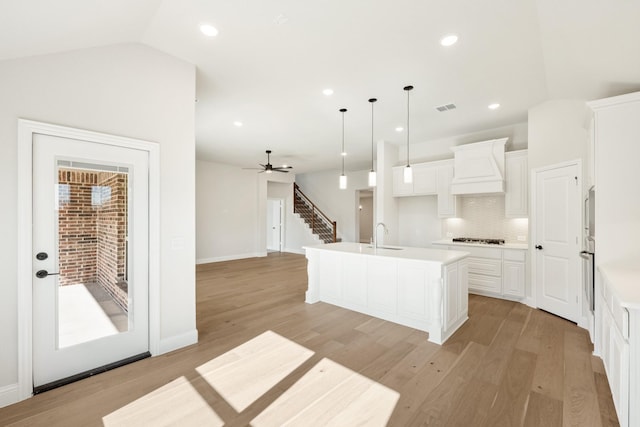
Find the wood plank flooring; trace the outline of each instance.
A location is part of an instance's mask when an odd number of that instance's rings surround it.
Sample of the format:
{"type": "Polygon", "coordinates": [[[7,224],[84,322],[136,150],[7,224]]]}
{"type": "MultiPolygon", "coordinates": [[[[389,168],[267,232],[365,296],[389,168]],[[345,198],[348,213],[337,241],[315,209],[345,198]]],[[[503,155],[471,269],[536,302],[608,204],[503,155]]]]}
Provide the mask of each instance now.
{"type": "MultiPolygon", "coordinates": [[[[586,331],[565,320],[518,303],[471,295],[469,301],[469,319],[443,347],[427,342],[425,333],[322,303],[310,305],[303,303],[307,279],[305,258],[299,255],[274,253],[266,257],[197,266],[197,310],[198,344],[172,353],[148,359],[53,390],[0,410],[0,426],[25,426],[206,425],[243,426],[276,418],[280,402],[294,398],[286,391],[304,389],[304,376],[316,378],[326,359],[400,394],[389,419],[375,420],[393,426],[618,426],[608,383],[600,359],[591,355],[592,348],[586,331]],[[265,393],[243,406],[239,413],[198,369],[270,330],[314,353],[281,378],[265,393]]],[[[339,425],[353,425],[348,422],[359,415],[352,405],[348,418],[331,421],[339,425]]],[[[312,426],[317,419],[296,420],[299,425],[312,426]]],[[[337,394],[345,401],[344,390],[337,394]]]]}

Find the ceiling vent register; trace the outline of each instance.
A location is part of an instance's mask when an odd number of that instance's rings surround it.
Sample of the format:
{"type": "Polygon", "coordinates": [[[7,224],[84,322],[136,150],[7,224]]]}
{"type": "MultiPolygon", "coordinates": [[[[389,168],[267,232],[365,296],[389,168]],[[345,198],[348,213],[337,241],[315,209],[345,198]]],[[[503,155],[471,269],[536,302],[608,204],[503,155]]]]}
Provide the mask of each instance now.
{"type": "Polygon", "coordinates": [[[444,112],[456,109],[457,107],[455,104],[451,103],[447,104],[445,104],[438,106],[435,107],[436,110],[440,112],[444,112]]]}
{"type": "Polygon", "coordinates": [[[454,176],[451,186],[451,191],[454,195],[477,194],[489,194],[504,193],[505,151],[505,144],[509,138],[503,138],[458,146],[450,148],[454,153],[454,176]]]}

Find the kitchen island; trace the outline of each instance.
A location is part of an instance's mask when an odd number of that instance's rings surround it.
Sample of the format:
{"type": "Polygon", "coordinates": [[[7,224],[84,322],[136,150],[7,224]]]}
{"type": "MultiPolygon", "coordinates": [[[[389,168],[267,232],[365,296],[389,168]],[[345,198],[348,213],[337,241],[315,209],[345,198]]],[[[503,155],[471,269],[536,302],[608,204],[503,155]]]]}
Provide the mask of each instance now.
{"type": "Polygon", "coordinates": [[[305,247],[308,264],[308,289],[306,293],[306,302],[312,304],[320,301],[428,332],[428,340],[441,345],[468,319],[468,287],[467,252],[435,249],[385,246],[376,248],[366,244],[341,242],[305,247]]]}

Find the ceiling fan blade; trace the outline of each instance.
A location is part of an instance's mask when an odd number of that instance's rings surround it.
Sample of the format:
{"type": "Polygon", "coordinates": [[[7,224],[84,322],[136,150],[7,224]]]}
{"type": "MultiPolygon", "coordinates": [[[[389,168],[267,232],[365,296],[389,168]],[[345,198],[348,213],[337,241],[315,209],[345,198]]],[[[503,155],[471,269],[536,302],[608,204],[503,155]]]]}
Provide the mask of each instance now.
{"type": "Polygon", "coordinates": [[[289,173],[289,171],[287,170],[282,170],[277,168],[273,168],[275,169],[271,169],[274,171],[284,173],[289,173]]]}
{"type": "Polygon", "coordinates": [[[278,167],[275,167],[273,168],[274,170],[279,169],[283,170],[287,169],[291,169],[294,167],[290,166],[282,166],[278,167]]]}
{"type": "Polygon", "coordinates": [[[244,170],[263,170],[263,168],[241,168],[244,170]]]}
{"type": "Polygon", "coordinates": [[[262,168],[267,168],[268,163],[267,165],[259,164],[262,168]]]}

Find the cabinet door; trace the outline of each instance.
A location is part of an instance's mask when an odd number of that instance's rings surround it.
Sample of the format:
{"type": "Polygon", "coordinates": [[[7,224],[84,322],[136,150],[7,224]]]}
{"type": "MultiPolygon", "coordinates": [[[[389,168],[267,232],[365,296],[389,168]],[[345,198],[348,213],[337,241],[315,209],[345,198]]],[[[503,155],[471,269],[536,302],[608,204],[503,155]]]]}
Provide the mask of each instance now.
{"type": "Polygon", "coordinates": [[[526,150],[522,152],[508,153],[505,159],[506,189],[505,194],[505,217],[528,217],[528,174],[527,157],[526,150]]]}
{"type": "Polygon", "coordinates": [[[459,319],[459,285],[458,287],[459,276],[458,265],[455,263],[446,266],[445,269],[443,294],[444,316],[444,329],[447,330],[459,319]]]}
{"type": "Polygon", "coordinates": [[[451,184],[454,174],[453,165],[440,166],[437,170],[437,182],[438,190],[437,194],[438,198],[437,202],[438,206],[438,216],[442,218],[456,217],[458,208],[458,197],[451,193],[451,184]]]}
{"type": "Polygon", "coordinates": [[[608,367],[607,372],[613,399],[621,426],[628,425],[629,409],[629,379],[630,375],[629,352],[629,344],[624,339],[616,326],[615,321],[611,321],[609,356],[609,362],[606,366],[608,367]]]}
{"type": "Polygon", "coordinates": [[[507,261],[503,261],[503,294],[518,297],[524,297],[525,291],[525,263],[521,262],[507,261]]]}
{"type": "Polygon", "coordinates": [[[393,168],[393,176],[392,174],[393,182],[393,197],[402,196],[406,196],[413,195],[413,183],[404,183],[404,170],[405,166],[398,166],[393,168]]]}
{"type": "Polygon", "coordinates": [[[435,195],[437,192],[437,167],[427,164],[417,164],[413,166],[413,193],[416,195],[435,195]]]}
{"type": "Polygon", "coordinates": [[[459,309],[459,314],[465,316],[467,315],[468,311],[468,264],[467,260],[462,260],[458,262],[458,275],[459,309]]]}

